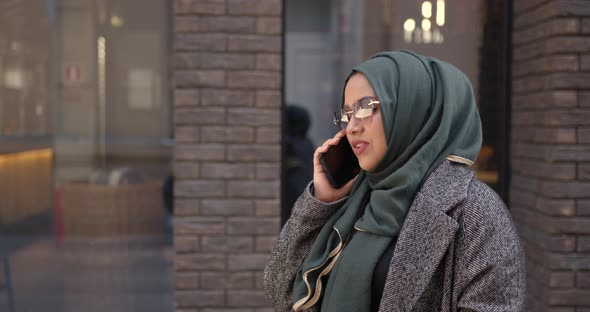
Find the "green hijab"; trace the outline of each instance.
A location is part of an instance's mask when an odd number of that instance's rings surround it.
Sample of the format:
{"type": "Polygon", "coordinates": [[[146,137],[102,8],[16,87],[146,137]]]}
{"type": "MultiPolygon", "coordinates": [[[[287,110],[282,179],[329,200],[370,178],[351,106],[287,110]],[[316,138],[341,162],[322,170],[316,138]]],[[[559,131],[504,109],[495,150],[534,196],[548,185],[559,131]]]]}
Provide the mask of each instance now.
{"type": "Polygon", "coordinates": [[[374,172],[361,172],[343,206],[324,224],[294,281],[293,290],[294,310],[302,310],[321,302],[321,311],[370,311],[372,277],[375,266],[392,239],[398,236],[408,211],[417,192],[430,173],[448,157],[453,156],[468,163],[474,161],[481,147],[482,135],[481,124],[470,82],[462,72],[446,62],[405,51],[381,52],[353,69],[346,82],[354,72],[361,72],[367,79],[381,103],[380,107],[387,144],[387,152],[374,172]]]}

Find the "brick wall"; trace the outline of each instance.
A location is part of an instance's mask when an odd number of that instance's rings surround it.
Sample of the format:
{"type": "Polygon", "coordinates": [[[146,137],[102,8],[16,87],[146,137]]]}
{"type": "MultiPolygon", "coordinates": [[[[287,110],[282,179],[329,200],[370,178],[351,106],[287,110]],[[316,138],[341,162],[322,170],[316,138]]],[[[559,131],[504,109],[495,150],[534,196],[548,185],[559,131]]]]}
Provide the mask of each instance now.
{"type": "Polygon", "coordinates": [[[271,311],[262,289],[262,271],[279,230],[280,142],[281,138],[282,24],[282,0],[174,0],[174,32],[175,130],[176,136],[175,159],[175,272],[175,299],[176,311],[239,312],[271,311]]]}
{"type": "Polygon", "coordinates": [[[525,245],[527,260],[529,299],[529,311],[590,312],[590,1],[576,0],[532,0],[528,1],[514,0],[513,38],[512,135],[510,205],[525,245]]]}

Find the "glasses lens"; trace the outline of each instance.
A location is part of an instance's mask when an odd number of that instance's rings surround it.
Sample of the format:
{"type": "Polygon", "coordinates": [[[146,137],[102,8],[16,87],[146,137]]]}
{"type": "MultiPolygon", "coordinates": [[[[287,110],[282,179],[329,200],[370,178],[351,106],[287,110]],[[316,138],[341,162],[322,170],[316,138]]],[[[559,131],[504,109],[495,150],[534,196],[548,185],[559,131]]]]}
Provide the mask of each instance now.
{"type": "Polygon", "coordinates": [[[349,117],[343,109],[340,110],[334,113],[334,124],[338,126],[341,130],[345,128],[346,128],[347,125],[349,121],[349,117]]]}
{"type": "Polygon", "coordinates": [[[361,119],[366,118],[372,116],[374,110],[373,103],[375,103],[374,99],[368,98],[363,98],[354,104],[353,107],[354,117],[358,119],[361,119]]]}

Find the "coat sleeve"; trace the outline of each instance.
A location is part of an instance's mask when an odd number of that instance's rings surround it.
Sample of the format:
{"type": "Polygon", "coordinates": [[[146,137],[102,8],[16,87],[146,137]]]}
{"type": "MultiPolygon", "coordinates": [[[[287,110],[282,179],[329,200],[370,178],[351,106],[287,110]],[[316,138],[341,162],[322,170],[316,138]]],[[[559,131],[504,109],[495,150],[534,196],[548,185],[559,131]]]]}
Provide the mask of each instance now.
{"type": "Polygon", "coordinates": [[[332,203],[325,203],[315,198],[312,194],[312,184],[310,184],[294,204],[291,216],[282,229],[278,240],[273,250],[269,261],[264,271],[264,288],[267,295],[270,299],[275,310],[281,312],[290,311],[293,303],[291,298],[293,281],[297,271],[310,251],[314,241],[323,225],[335,211],[343,205],[346,199],[344,198],[332,203]]]}
{"type": "Polygon", "coordinates": [[[480,181],[474,180],[476,186],[472,188],[464,207],[462,216],[459,220],[460,226],[463,230],[456,256],[457,284],[460,288],[458,292],[457,307],[459,311],[525,311],[526,289],[526,277],[524,253],[518,235],[511,218],[506,208],[499,197],[490,189],[480,181]]]}

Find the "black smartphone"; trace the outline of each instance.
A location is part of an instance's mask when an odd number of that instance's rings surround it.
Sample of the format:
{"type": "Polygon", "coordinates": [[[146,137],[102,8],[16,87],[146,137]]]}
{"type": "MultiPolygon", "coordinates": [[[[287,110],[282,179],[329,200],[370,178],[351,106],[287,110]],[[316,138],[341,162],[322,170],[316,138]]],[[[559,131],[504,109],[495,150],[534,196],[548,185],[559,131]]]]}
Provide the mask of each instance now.
{"type": "Polygon", "coordinates": [[[340,188],[356,176],[360,171],[358,160],[351,147],[346,136],[340,139],[338,144],[329,148],[325,153],[320,153],[319,160],[326,174],[331,185],[335,188],[340,188]]]}

